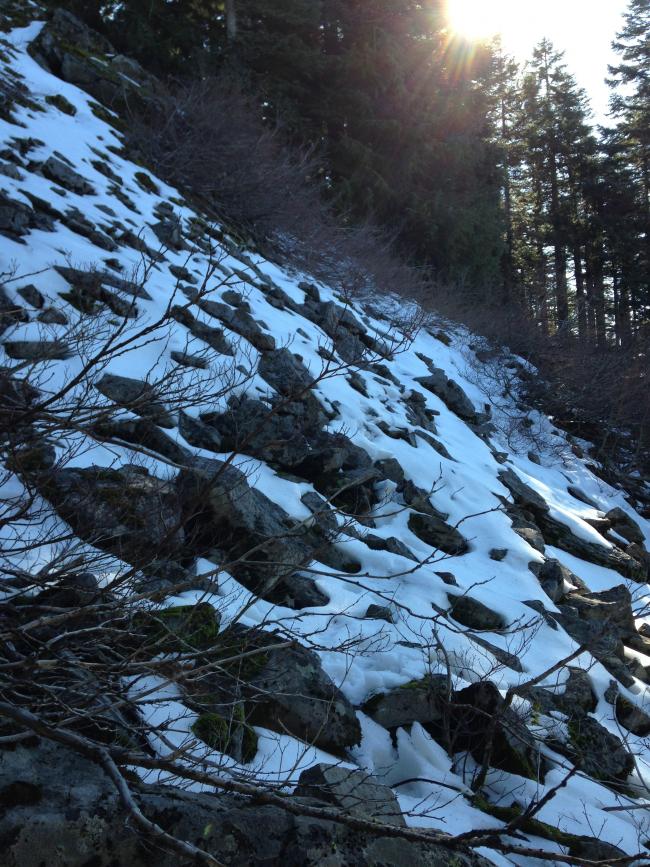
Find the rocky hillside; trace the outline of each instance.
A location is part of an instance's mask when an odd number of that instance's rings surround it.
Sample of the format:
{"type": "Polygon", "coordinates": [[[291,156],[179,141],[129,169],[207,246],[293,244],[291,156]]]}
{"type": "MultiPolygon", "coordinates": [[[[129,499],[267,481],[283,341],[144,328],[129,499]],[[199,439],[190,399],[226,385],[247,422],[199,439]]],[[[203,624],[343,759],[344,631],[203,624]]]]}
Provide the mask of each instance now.
{"type": "Polygon", "coordinates": [[[588,450],[520,401],[520,377],[536,375],[528,367],[396,297],[356,297],[266,258],[195,204],[190,191],[173,190],[124,148],[122,105],[155,97],[156,80],[70,16],[6,4],[0,55],[1,450],[3,465],[0,709],[0,834],[6,867],[215,864],[620,864],[650,862],[650,702],[649,486],[639,479],[627,491],[606,482],[588,450]]]}

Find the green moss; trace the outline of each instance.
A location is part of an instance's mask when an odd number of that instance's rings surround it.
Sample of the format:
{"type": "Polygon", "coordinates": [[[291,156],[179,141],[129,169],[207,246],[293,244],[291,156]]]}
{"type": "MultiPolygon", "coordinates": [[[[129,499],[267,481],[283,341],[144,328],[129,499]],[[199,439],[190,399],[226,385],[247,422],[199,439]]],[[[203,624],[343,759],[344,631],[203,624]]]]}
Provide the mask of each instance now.
{"type": "Polygon", "coordinates": [[[209,603],[199,603],[195,605],[175,606],[151,613],[139,613],[134,620],[135,627],[142,630],[158,652],[187,652],[191,650],[204,650],[212,648],[217,643],[219,622],[214,609],[209,603]]]}
{"type": "Polygon", "coordinates": [[[234,710],[232,718],[230,722],[220,714],[212,712],[207,712],[200,715],[191,727],[193,734],[211,748],[232,756],[237,759],[237,745],[241,737],[241,760],[245,763],[252,761],[257,753],[258,743],[257,735],[251,727],[246,724],[243,706],[238,704],[234,710]]]}
{"type": "Polygon", "coordinates": [[[77,111],[76,107],[69,102],[64,96],[60,94],[50,95],[45,97],[45,101],[50,105],[54,106],[60,111],[68,115],[72,116],[76,115],[77,111]]]}
{"type": "MultiPolygon", "coordinates": [[[[565,832],[554,826],[533,818],[525,818],[519,827],[522,831],[557,843],[561,845],[569,847],[575,844],[579,838],[575,835],[565,832]]],[[[514,802],[510,807],[498,806],[489,803],[483,795],[477,794],[472,798],[472,803],[475,808],[502,821],[507,824],[520,817],[523,812],[522,806],[514,802]]]]}
{"type": "Polygon", "coordinates": [[[151,177],[146,173],[142,171],[137,171],[134,176],[137,183],[142,189],[155,195],[160,195],[160,190],[151,177]]]}

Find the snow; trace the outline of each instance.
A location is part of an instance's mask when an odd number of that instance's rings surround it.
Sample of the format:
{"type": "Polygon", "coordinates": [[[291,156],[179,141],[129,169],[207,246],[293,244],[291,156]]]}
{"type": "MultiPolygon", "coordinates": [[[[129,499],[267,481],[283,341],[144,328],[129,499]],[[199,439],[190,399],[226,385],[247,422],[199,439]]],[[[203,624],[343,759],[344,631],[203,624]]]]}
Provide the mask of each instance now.
{"type": "MultiPolygon", "coordinates": [[[[324,406],[338,410],[328,429],[346,433],[375,460],[396,457],[410,481],[432,493],[431,500],[468,539],[471,550],[460,557],[435,554],[407,528],[407,514],[389,499],[394,490],[386,485],[386,501],[377,508],[375,535],[400,538],[423,561],[422,565],[351,539],[340,544],[362,565],[357,575],[339,575],[315,563],[317,583],[331,599],[324,607],[296,612],[255,598],[228,573],[218,573],[218,594],[188,591],[165,604],[210,601],[222,614],[222,629],[239,615],[246,626],[273,624],[309,641],[315,634],[323,667],[357,707],[371,696],[445,667],[436,642],[443,646],[457,688],[489,676],[503,692],[541,674],[577,649],[571,637],[540,619],[526,602],[542,601],[549,612],[556,610],[527,566],[544,558],[515,533],[499,499],[510,495],[497,476],[504,468],[493,452],[507,452],[507,466],[547,501],[552,515],[584,540],[612,547],[587,521],[617,506],[636,519],[650,542],[650,523],[636,515],[622,495],[593,474],[547,418],[531,412],[543,443],[539,465],[528,458],[526,446],[513,447],[504,431],[507,417],[515,411],[516,396],[492,404],[495,432],[488,443],[415,380],[429,373],[418,352],[429,357],[464,389],[480,411],[486,402],[486,391],[468,364],[470,336],[463,329],[451,330],[449,347],[423,329],[401,348],[390,368],[399,385],[360,370],[369,397],[363,397],[348,384],[345,368],[324,375],[319,347],[332,347],[332,341],[317,325],[289,310],[275,309],[258,286],[241,282],[232,269],[256,272],[225,249],[208,284],[211,298],[219,299],[225,287],[243,291],[257,319],[266,323],[277,344],[298,353],[318,383],[314,391],[324,406]],[[467,637],[465,628],[435,614],[448,606],[448,592],[467,593],[504,617],[509,630],[487,636],[492,644],[519,656],[523,674],[501,665],[467,637]],[[445,459],[420,436],[416,446],[381,432],[376,421],[413,431],[403,399],[412,389],[422,393],[436,416],[437,437],[453,457],[445,459]],[[371,603],[391,606],[395,624],[363,619],[371,603]],[[580,488],[597,509],[571,496],[569,486],[580,488]],[[448,588],[438,571],[453,572],[459,587],[448,588]],[[489,558],[492,548],[508,549],[501,563],[489,558]]],[[[162,201],[179,200],[179,193],[155,177],[160,196],[142,190],[134,176],[142,169],[106,148],[120,143],[118,133],[92,113],[89,96],[43,70],[25,50],[40,28],[39,23],[7,34],[13,48],[9,65],[23,76],[43,112],[16,110],[24,129],[0,119],[1,138],[31,137],[42,142],[29,153],[30,161],[43,160],[58,150],[95,188],[96,196],[57,191],[43,176],[24,168],[21,181],[0,174],[0,186],[9,197],[26,202],[25,191],[54,202],[57,208],[77,207],[99,224],[131,226],[154,251],[163,249],[151,227],[159,219],[153,210],[162,201]],[[101,153],[136,206],[131,209],[112,193],[112,182],[91,164],[101,153]],[[44,97],[60,94],[78,109],[74,117],[62,116],[44,97]],[[110,206],[116,217],[109,217],[100,206],[110,206]]],[[[204,253],[164,250],[165,261],[152,266],[145,283],[152,300],[137,300],[140,315],[118,338],[128,342],[106,368],[112,373],[156,381],[171,375],[177,392],[199,395],[188,411],[192,416],[223,407],[231,393],[270,394],[271,388],[254,372],[259,352],[239,337],[232,360],[207,351],[207,371],[172,366],[170,351],[206,352],[206,346],[176,321],[161,321],[169,304],[187,302],[167,266],[186,266],[200,278],[210,273],[211,263],[204,253]],[[146,337],[134,338],[146,324],[154,329],[146,337]]],[[[471,806],[467,774],[419,725],[398,732],[395,744],[386,731],[359,710],[364,739],[349,760],[394,787],[410,824],[455,833],[502,824],[471,806]]],[[[64,309],[75,328],[81,316],[57,294],[70,288],[53,264],[100,265],[107,259],[119,259],[125,278],[146,273],[141,254],[125,245],[110,254],[58,222],[54,232],[32,230],[22,243],[5,236],[0,239],[1,266],[8,291],[32,281],[52,305],[64,309]]],[[[572,833],[594,835],[633,853],[640,847],[633,814],[602,812],[622,799],[600,783],[576,774],[543,809],[540,819],[572,833]]],[[[303,768],[334,758],[291,737],[259,729],[259,755],[245,768],[205,747],[201,755],[228,773],[248,774],[291,789],[303,768]]],[[[152,679],[132,685],[145,718],[161,732],[151,745],[165,754],[188,743],[193,719],[169,685],[152,679]]],[[[253,485],[299,521],[311,515],[300,499],[313,486],[285,478],[261,461],[239,454],[234,461],[253,485]]],[[[557,558],[596,592],[627,583],[634,592],[637,613],[650,601],[650,588],[627,582],[616,572],[584,561],[560,549],[546,547],[546,557],[557,558]]],[[[562,763],[541,784],[503,773],[490,773],[488,790],[505,805],[541,796],[562,778],[562,763]]],[[[128,447],[100,445],[73,434],[59,448],[75,448],[74,466],[118,466],[134,459],[128,447]]],[[[612,676],[587,652],[576,663],[588,669],[599,703],[594,716],[615,735],[621,732],[604,697],[612,676]]],[[[82,371],[84,357],[35,366],[43,388],[53,395],[82,371]]],[[[49,513],[44,526],[6,527],[2,540],[9,551],[37,537],[53,538],[67,530],[65,524],[49,513]]],[[[291,273],[255,254],[249,261],[298,304],[306,298],[298,283],[310,275],[291,273]]],[[[11,339],[63,338],[66,326],[46,326],[34,321],[16,326],[11,339]]],[[[19,568],[36,571],[49,563],[54,545],[47,543],[28,556],[14,555],[19,568]]],[[[650,773],[650,756],[641,738],[627,736],[643,773],[650,773]]],[[[647,687],[639,681],[620,693],[641,706],[648,706],[647,687]]],[[[95,333],[88,334],[87,358],[96,351],[110,324],[98,319],[95,333]]],[[[151,458],[146,465],[160,478],[172,478],[177,470],[166,461],[151,458]]],[[[355,309],[372,333],[385,334],[387,322],[355,309]]],[[[21,496],[21,483],[12,476],[0,492],[4,497],[21,496]]],[[[389,311],[403,302],[374,298],[373,304],[389,311]]],[[[184,220],[194,216],[189,206],[174,204],[176,214],[184,220]]],[[[510,860],[484,849],[494,864],[534,862],[510,860]]],[[[318,285],[323,301],[338,299],[332,287],[318,285]]],[[[199,560],[198,574],[215,573],[215,564],[199,560]]],[[[100,406],[110,403],[97,392],[85,397],[100,406]]],[[[193,449],[201,457],[225,459],[229,456],[193,449]]],[[[107,580],[122,567],[117,561],[107,567],[107,580]]],[[[189,448],[176,428],[168,436],[189,448]]],[[[201,322],[215,324],[206,313],[195,313],[201,322]]],[[[531,837],[537,847],[555,845],[531,837]]],[[[80,384],[70,394],[83,394],[80,384]]]]}

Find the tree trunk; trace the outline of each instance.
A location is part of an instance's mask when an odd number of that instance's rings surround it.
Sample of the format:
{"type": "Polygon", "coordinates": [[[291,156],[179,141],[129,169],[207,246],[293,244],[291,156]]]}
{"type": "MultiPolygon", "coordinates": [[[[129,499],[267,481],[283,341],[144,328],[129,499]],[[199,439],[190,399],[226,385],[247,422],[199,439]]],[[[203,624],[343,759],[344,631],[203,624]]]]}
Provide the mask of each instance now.
{"type": "Polygon", "coordinates": [[[582,263],[581,250],[579,245],[575,245],[573,253],[576,290],[576,300],[579,338],[582,342],[588,338],[587,312],[585,293],[585,284],[582,263]]]}

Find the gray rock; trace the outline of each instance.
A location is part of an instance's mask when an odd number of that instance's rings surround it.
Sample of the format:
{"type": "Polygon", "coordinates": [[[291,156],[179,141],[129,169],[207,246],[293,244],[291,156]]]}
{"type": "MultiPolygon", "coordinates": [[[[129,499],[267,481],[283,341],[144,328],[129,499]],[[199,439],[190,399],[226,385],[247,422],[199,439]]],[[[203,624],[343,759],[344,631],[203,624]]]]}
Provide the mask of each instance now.
{"type": "Polygon", "coordinates": [[[100,286],[108,286],[131,297],[151,301],[151,297],[142,284],[122,278],[108,271],[89,269],[84,270],[60,265],[56,265],[55,270],[72,286],[81,289],[90,291],[93,295],[99,297],[100,286]]]}
{"type": "Polygon", "coordinates": [[[0,232],[7,234],[14,237],[20,237],[28,233],[30,228],[34,225],[35,216],[34,212],[29,206],[22,202],[14,200],[9,197],[4,193],[0,191],[0,232]]]}
{"type": "Polygon", "coordinates": [[[610,522],[616,532],[630,542],[643,545],[645,541],[645,536],[639,525],[621,508],[615,508],[606,513],[606,517],[610,522]]]}
{"type": "Polygon", "coordinates": [[[348,814],[396,825],[406,827],[399,803],[393,791],[387,786],[381,784],[373,777],[362,771],[321,763],[301,772],[294,794],[298,796],[313,797],[332,804],[348,814]]]}
{"type": "Polygon", "coordinates": [[[502,548],[498,549],[494,548],[490,550],[489,555],[491,559],[498,562],[503,561],[506,557],[508,553],[508,549],[502,548]]]}
{"type": "Polygon", "coordinates": [[[261,328],[252,315],[241,307],[235,310],[225,304],[208,300],[200,300],[199,304],[200,308],[209,315],[219,319],[231,330],[248,340],[254,347],[263,352],[275,350],[275,339],[261,328]]]}
{"type": "Polygon", "coordinates": [[[172,485],[157,478],[138,468],[125,466],[119,469],[108,469],[100,467],[66,468],[46,473],[42,485],[44,493],[61,516],[83,540],[140,568],[154,558],[180,553],[184,543],[180,502],[172,485]]]}
{"type": "Polygon", "coordinates": [[[232,346],[225,336],[222,329],[214,328],[200,321],[185,307],[179,305],[175,305],[170,309],[170,314],[173,319],[186,327],[190,333],[207,344],[217,352],[226,355],[233,356],[233,351],[232,346]]]}
{"type": "Polygon", "coordinates": [[[55,156],[51,156],[41,165],[41,171],[46,178],[75,193],[81,195],[94,195],[95,191],[92,185],[81,175],[65,162],[61,159],[55,156]]]}
{"type": "Polygon", "coordinates": [[[454,751],[468,749],[476,762],[480,765],[488,753],[490,766],[536,780],[538,773],[538,746],[533,737],[514,711],[506,705],[495,685],[488,680],[471,685],[453,694],[453,702],[451,708],[451,728],[454,751]],[[493,732],[492,744],[488,735],[493,732]]]}
{"type": "Polygon", "coordinates": [[[526,484],[518,477],[514,471],[508,468],[499,472],[498,477],[502,483],[511,493],[517,505],[544,513],[548,512],[549,508],[543,497],[526,484]]]}
{"type": "Polygon", "coordinates": [[[392,481],[398,485],[402,484],[405,480],[404,470],[396,459],[391,458],[380,460],[375,462],[374,465],[379,471],[383,477],[392,481]]]}
{"type": "Polygon", "coordinates": [[[53,307],[47,307],[40,311],[37,317],[38,321],[46,324],[63,325],[67,325],[69,321],[66,315],[61,311],[53,307]]]}
{"type": "Polygon", "coordinates": [[[502,616],[477,600],[469,596],[464,595],[455,597],[451,596],[449,598],[451,605],[450,613],[453,618],[466,627],[483,631],[497,631],[506,628],[507,624],[502,616]]]}
{"type": "Polygon", "coordinates": [[[500,663],[519,673],[523,673],[524,670],[517,656],[491,643],[482,637],[471,632],[466,634],[468,638],[483,649],[488,651],[500,663]]]}
{"type": "Polygon", "coordinates": [[[171,461],[180,465],[185,465],[191,463],[193,455],[166,434],[150,419],[113,419],[106,422],[100,422],[93,429],[100,439],[121,440],[135,445],[142,446],[167,458],[171,461]]]}
{"type": "Polygon", "coordinates": [[[438,517],[416,512],[412,512],[409,516],[408,523],[409,529],[426,544],[436,549],[453,556],[464,554],[468,549],[468,544],[460,532],[438,517]]]}
{"type": "Polygon", "coordinates": [[[564,596],[565,590],[564,588],[565,582],[570,582],[574,587],[579,580],[570,570],[565,567],[556,559],[548,558],[537,571],[537,576],[544,591],[553,602],[557,602],[564,596]]]}
{"type": "Polygon", "coordinates": [[[616,717],[619,723],[626,729],[634,734],[644,738],[650,735],[650,715],[642,709],[628,700],[624,696],[618,695],[616,702],[616,717]]]}
{"type": "Polygon", "coordinates": [[[634,759],[625,747],[621,739],[611,733],[590,715],[578,715],[571,718],[568,726],[569,732],[570,756],[574,763],[591,778],[608,783],[625,781],[634,768],[634,759]]]}
{"type": "Polygon", "coordinates": [[[551,710],[557,710],[565,714],[571,719],[585,716],[596,709],[597,701],[589,675],[586,671],[569,666],[569,677],[561,694],[541,687],[532,687],[523,693],[533,704],[537,706],[546,714],[551,710]]]}
{"type": "Polygon", "coordinates": [[[297,357],[285,348],[264,353],[259,363],[258,372],[265,381],[280,394],[286,396],[300,396],[311,386],[313,379],[308,370],[297,357]]]}
{"type": "Polygon", "coordinates": [[[102,394],[118,405],[127,409],[142,417],[150,420],[163,427],[170,428],[175,427],[175,422],[172,416],[159,400],[155,389],[151,384],[144,381],[107,373],[94,385],[102,394]]]}
{"type": "Polygon", "coordinates": [[[338,533],[338,523],[335,512],[325,499],[315,492],[311,491],[302,495],[301,501],[310,511],[314,517],[315,522],[322,532],[332,537],[338,533]]]}
{"type": "Polygon", "coordinates": [[[473,404],[461,387],[453,380],[448,378],[442,369],[430,366],[431,375],[424,377],[419,377],[415,379],[426,389],[440,398],[448,407],[454,413],[464,420],[473,423],[479,419],[473,404]]]}
{"type": "Polygon", "coordinates": [[[619,585],[606,591],[591,593],[569,593],[565,598],[565,604],[572,606],[583,620],[604,624],[619,637],[624,640],[629,636],[636,634],[635,620],[632,610],[632,597],[626,585],[619,585]]]}
{"type": "MultiPolygon", "coordinates": [[[[0,816],[0,838],[6,841],[3,853],[4,867],[43,867],[43,852],[65,852],[66,867],[88,867],[90,852],[95,867],[107,867],[118,863],[135,867],[151,867],[153,857],[157,867],[179,867],[178,853],[168,853],[133,830],[114,785],[98,763],[66,748],[41,740],[33,748],[21,744],[0,754],[0,775],[9,803],[0,816]]],[[[163,822],[166,830],[182,840],[199,841],[199,845],[228,867],[279,864],[289,867],[346,867],[353,863],[370,867],[489,867],[488,860],[459,848],[451,849],[437,845],[435,835],[425,844],[363,832],[340,823],[291,814],[277,806],[259,804],[228,795],[198,794],[165,785],[145,786],[133,783],[137,801],[145,815],[163,822]]],[[[328,806],[328,802],[296,798],[293,802],[328,806]]]]}
{"type": "Polygon", "coordinates": [[[578,838],[572,842],[569,848],[569,854],[574,857],[586,859],[586,861],[607,863],[610,859],[619,859],[627,857],[627,853],[618,847],[596,838],[584,836],[578,838]]]}
{"type": "Polygon", "coordinates": [[[390,537],[384,538],[371,533],[367,533],[361,537],[364,543],[373,550],[383,550],[398,555],[417,563],[418,559],[407,546],[395,537],[390,537]]]}
{"type": "Polygon", "coordinates": [[[208,359],[200,355],[195,355],[177,351],[171,351],[170,356],[176,363],[186,367],[193,367],[199,369],[207,369],[209,364],[208,359]]]}
{"type": "Polygon", "coordinates": [[[394,623],[393,613],[389,607],[375,604],[371,604],[368,608],[364,616],[365,619],[381,620],[388,623],[394,623]]]}
{"type": "Polygon", "coordinates": [[[221,435],[214,427],[180,410],[178,427],[180,433],[186,441],[195,447],[208,450],[217,453],[221,453],[227,450],[223,446],[221,435]]]}
{"type": "Polygon", "coordinates": [[[52,341],[7,341],[3,343],[4,350],[10,358],[19,360],[32,361],[63,360],[71,357],[71,351],[67,343],[57,340],[52,341]]]}
{"type": "Polygon", "coordinates": [[[290,647],[269,651],[267,664],[251,678],[245,688],[250,722],[280,732],[287,731],[296,737],[337,755],[345,755],[345,750],[361,742],[361,729],[353,707],[324,671],[317,654],[296,644],[290,647]]]}
{"type": "Polygon", "coordinates": [[[33,307],[40,309],[44,306],[45,300],[43,296],[37,288],[32,284],[28,284],[17,289],[17,293],[29,304],[33,307]]]}
{"type": "Polygon", "coordinates": [[[322,540],[316,538],[304,527],[296,526],[285,512],[258,490],[250,488],[243,472],[218,460],[197,462],[194,468],[181,470],[176,482],[189,522],[188,547],[197,556],[209,556],[216,543],[228,554],[228,569],[249,589],[272,602],[294,608],[326,604],[327,598],[316,586],[313,580],[297,573],[312,560],[322,540]]]}
{"type": "Polygon", "coordinates": [[[411,682],[371,698],[362,707],[363,712],[384,728],[391,730],[396,728],[410,726],[416,721],[426,728],[442,723],[445,703],[448,699],[448,684],[446,676],[436,675],[411,682]]]}

